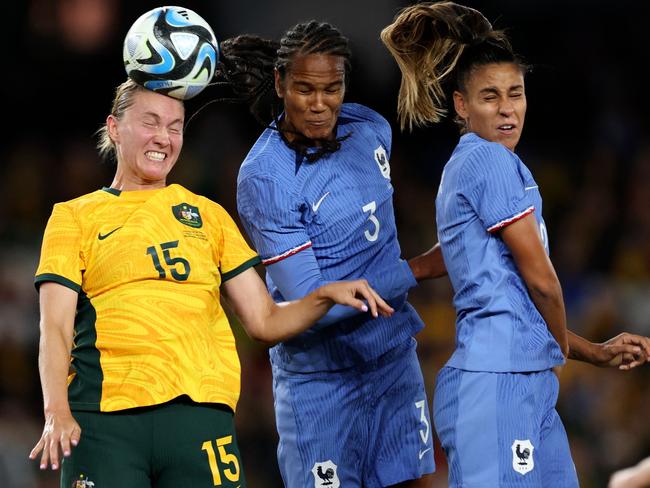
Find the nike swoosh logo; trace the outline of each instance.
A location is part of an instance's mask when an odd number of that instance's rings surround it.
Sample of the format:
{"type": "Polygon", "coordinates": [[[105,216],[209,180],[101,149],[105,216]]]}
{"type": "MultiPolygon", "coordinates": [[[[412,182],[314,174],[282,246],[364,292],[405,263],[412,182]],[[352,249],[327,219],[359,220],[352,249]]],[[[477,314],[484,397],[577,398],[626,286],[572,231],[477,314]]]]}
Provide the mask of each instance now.
{"type": "Polygon", "coordinates": [[[419,451],[419,460],[423,460],[422,459],[425,454],[426,453],[432,449],[430,448],[428,448],[423,451],[419,451]]]}
{"type": "Polygon", "coordinates": [[[535,189],[539,187],[536,185],[535,186],[525,187],[526,192],[528,190],[530,190],[535,189]]]}
{"type": "Polygon", "coordinates": [[[313,212],[317,212],[319,208],[324,200],[330,193],[331,192],[326,192],[317,202],[312,204],[312,208],[313,212]]]}
{"type": "Polygon", "coordinates": [[[98,233],[98,238],[99,240],[103,240],[105,239],[118,230],[122,228],[122,226],[120,226],[105,234],[98,233]]]}

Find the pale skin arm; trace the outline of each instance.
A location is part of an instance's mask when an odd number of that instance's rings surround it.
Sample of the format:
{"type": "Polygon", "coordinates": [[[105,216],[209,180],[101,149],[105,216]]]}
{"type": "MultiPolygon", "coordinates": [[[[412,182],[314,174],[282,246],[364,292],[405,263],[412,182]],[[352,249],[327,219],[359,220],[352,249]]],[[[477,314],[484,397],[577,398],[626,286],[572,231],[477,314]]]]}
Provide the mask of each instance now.
{"type": "Polygon", "coordinates": [[[67,378],[69,369],[73,335],[74,321],[78,296],[77,292],[57,283],[47,282],[40,285],[40,317],[39,368],[43,394],[45,423],[41,438],[29,454],[30,459],[36,459],[41,452],[40,469],[46,469],[49,464],[54,471],[59,468],[61,459],[70,455],[72,447],[79,443],[81,430],[72,415],[68,401],[67,378]]]}
{"type": "Polygon", "coordinates": [[[415,279],[419,282],[426,279],[438,278],[447,275],[446,267],[442,255],[440,244],[436,243],[431,249],[420,255],[407,260],[415,279]]]}
{"type": "Polygon", "coordinates": [[[650,338],[624,333],[600,344],[590,342],[574,333],[567,330],[566,319],[561,287],[553,266],[546,253],[540,237],[534,215],[531,214],[501,230],[501,236],[513,255],[517,267],[523,278],[533,302],[544,319],[551,333],[560,345],[565,357],[590,363],[597,366],[617,367],[622,370],[628,370],[645,363],[650,357],[650,338]]]}
{"type": "Polygon", "coordinates": [[[646,488],[650,487],[650,457],[648,457],[637,464],[637,465],[624,469],[618,471],[613,474],[609,481],[608,488],[646,488]]]}
{"type": "Polygon", "coordinates": [[[225,282],[221,289],[226,302],[240,320],[247,334],[253,339],[272,344],[286,340],[306,330],[325,314],[336,303],[353,307],[363,312],[369,311],[375,318],[380,314],[387,317],[394,311],[382,298],[378,296],[365,280],[343,281],[330,283],[315,290],[301,299],[279,305],[274,302],[256,271],[251,268],[225,282]]]}

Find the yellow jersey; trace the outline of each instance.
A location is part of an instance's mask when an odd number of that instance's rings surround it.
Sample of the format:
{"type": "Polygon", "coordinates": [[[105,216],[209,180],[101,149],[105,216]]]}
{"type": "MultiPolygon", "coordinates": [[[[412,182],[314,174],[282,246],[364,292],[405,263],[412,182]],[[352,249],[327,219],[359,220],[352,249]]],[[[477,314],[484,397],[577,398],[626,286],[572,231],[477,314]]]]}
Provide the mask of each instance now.
{"type": "Polygon", "coordinates": [[[240,364],[231,327],[220,303],[220,284],[260,262],[259,257],[247,244],[233,220],[221,206],[178,185],[171,185],[162,189],[122,192],[107,188],[55,205],[44,235],[40,261],[35,280],[37,288],[44,281],[57,282],[79,292],[72,355],[72,373],[68,379],[68,394],[72,410],[113,411],[160,404],[185,394],[195,401],[224,404],[235,410],[240,391],[240,364]]]}

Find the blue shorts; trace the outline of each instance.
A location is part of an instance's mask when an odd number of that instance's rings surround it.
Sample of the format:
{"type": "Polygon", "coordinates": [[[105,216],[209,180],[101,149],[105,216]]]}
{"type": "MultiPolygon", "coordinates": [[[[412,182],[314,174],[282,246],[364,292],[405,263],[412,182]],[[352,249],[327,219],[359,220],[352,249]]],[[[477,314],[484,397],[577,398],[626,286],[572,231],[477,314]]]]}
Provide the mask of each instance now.
{"type": "Polygon", "coordinates": [[[560,384],[552,370],[527,373],[470,372],[444,366],[438,375],[434,398],[434,420],[437,433],[447,457],[449,466],[449,487],[477,488],[522,487],[574,488],[579,486],[565,430],[555,408],[560,384]]]}
{"type": "Polygon", "coordinates": [[[286,488],[325,487],[352,487],[378,488],[421,477],[435,470],[432,439],[432,429],[422,374],[416,352],[416,340],[410,339],[379,358],[357,367],[338,371],[307,373],[289,372],[273,366],[275,408],[277,428],[279,433],[278,462],[286,488]]]}

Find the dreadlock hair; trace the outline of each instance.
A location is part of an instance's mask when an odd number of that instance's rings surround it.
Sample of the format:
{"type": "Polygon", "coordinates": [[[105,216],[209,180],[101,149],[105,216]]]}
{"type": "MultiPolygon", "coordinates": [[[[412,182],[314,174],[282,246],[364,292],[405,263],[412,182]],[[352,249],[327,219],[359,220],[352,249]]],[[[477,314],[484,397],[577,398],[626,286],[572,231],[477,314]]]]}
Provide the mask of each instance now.
{"type": "MultiPolygon", "coordinates": [[[[446,103],[448,94],[455,90],[464,92],[471,72],[480,66],[496,63],[515,63],[525,74],[529,69],[520,56],[515,54],[504,31],[493,29],[491,23],[477,10],[448,1],[435,3],[427,2],[407,7],[400,11],[391,24],[382,30],[381,39],[399,66],[402,76],[398,100],[398,116],[402,130],[441,121],[447,113],[446,103]]],[[[464,127],[464,122],[457,117],[455,121],[464,127]]]]}
{"type": "Polygon", "coordinates": [[[222,80],[220,84],[229,86],[235,96],[229,101],[236,101],[248,104],[253,115],[262,125],[267,125],[269,120],[274,120],[286,143],[295,150],[298,156],[312,162],[329,153],[334,152],[340,148],[340,144],[348,135],[332,141],[327,140],[317,141],[319,145],[318,150],[309,152],[307,148],[314,146],[316,141],[306,139],[302,134],[295,134],[295,140],[289,142],[280,127],[279,117],[284,108],[283,101],[276,95],[274,69],[278,71],[281,81],[291,70],[293,60],[298,56],[313,54],[321,54],[343,57],[346,85],[351,71],[351,54],[347,38],[342,35],[340,31],[328,23],[311,20],[296,25],[285,33],[279,42],[252,35],[243,35],[224,41],[221,45],[221,59],[215,75],[217,80],[222,80]]]}

